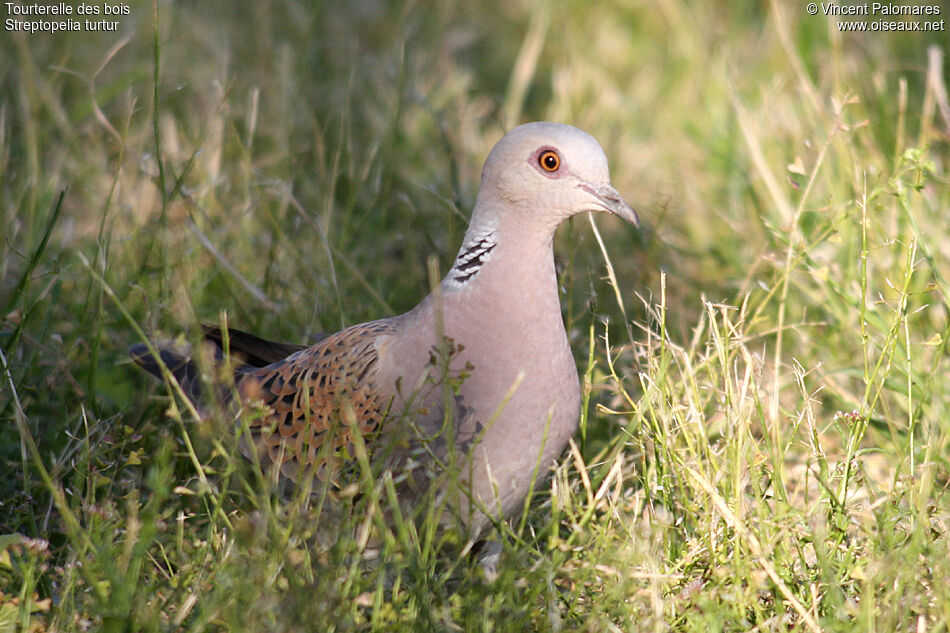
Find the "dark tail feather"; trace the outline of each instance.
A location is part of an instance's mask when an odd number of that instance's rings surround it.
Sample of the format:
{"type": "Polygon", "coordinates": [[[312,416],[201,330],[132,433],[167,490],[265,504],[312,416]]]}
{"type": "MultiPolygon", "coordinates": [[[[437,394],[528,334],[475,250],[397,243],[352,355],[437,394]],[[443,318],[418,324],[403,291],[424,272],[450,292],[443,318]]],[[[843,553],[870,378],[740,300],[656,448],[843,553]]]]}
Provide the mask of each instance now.
{"type": "MultiPolygon", "coordinates": [[[[228,328],[228,345],[231,356],[246,364],[236,369],[239,373],[277,362],[298,351],[309,347],[305,345],[273,342],[233,328],[228,328]]],[[[197,404],[201,395],[201,386],[198,371],[187,346],[176,344],[170,341],[157,341],[153,345],[158,352],[160,358],[181,386],[185,394],[193,403],[197,404]]],[[[161,365],[149,350],[148,346],[141,342],[130,347],[130,356],[135,363],[157,378],[162,379],[161,365]]],[[[203,338],[213,344],[215,356],[219,360],[223,359],[224,336],[220,327],[203,324],[203,338]]],[[[317,341],[326,337],[317,335],[317,341]]]]}
{"type": "MultiPolygon", "coordinates": [[[[181,386],[185,394],[192,402],[197,404],[201,394],[201,387],[197,369],[190,355],[173,349],[161,343],[155,343],[154,346],[158,352],[161,360],[181,386]]],[[[146,344],[139,343],[130,347],[130,356],[132,360],[146,371],[161,380],[164,378],[160,363],[152,354],[146,344]]]]}
{"type": "MultiPolygon", "coordinates": [[[[279,361],[300,350],[308,348],[308,346],[295,344],[275,342],[267,340],[237,329],[228,327],[228,346],[231,354],[241,357],[242,361],[254,367],[263,367],[279,361]]],[[[224,346],[224,337],[221,329],[216,326],[202,325],[204,338],[212,342],[219,348],[223,350],[224,346]]]]}

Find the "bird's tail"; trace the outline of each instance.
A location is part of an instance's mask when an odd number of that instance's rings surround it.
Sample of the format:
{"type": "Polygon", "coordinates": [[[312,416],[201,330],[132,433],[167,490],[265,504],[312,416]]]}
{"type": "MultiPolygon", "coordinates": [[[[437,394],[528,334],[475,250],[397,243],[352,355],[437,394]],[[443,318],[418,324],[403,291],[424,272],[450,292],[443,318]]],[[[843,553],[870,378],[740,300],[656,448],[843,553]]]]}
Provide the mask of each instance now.
{"type": "Polygon", "coordinates": [[[158,359],[153,353],[149,346],[143,343],[136,344],[131,347],[129,353],[132,360],[143,369],[157,378],[163,381],[163,373],[162,366],[164,365],[181,387],[186,397],[193,403],[197,405],[201,396],[201,387],[198,369],[192,357],[190,347],[171,341],[158,340],[151,345],[158,354],[158,359]]]}
{"type": "MultiPolygon", "coordinates": [[[[272,364],[308,346],[270,341],[231,327],[225,331],[216,326],[202,325],[203,345],[207,345],[214,363],[224,362],[226,347],[231,358],[237,361],[233,369],[237,374],[272,364]]],[[[146,371],[159,379],[163,379],[162,363],[181,386],[185,395],[197,406],[202,395],[202,387],[198,368],[194,361],[192,349],[187,345],[167,340],[156,340],[152,346],[158,353],[158,359],[154,356],[149,346],[143,343],[134,344],[130,349],[131,359],[146,371]]],[[[321,334],[313,336],[317,341],[325,337],[321,334]]]]}

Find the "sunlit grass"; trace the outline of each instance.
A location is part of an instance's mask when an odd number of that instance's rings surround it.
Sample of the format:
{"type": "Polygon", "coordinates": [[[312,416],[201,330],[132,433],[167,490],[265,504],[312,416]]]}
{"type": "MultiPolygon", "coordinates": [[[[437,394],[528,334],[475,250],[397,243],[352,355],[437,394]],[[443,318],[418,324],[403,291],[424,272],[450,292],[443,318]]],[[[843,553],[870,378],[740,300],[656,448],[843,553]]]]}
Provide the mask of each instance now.
{"type": "Polygon", "coordinates": [[[3,33],[0,66],[0,342],[5,360],[0,382],[0,630],[341,631],[948,630],[948,536],[948,337],[947,143],[950,132],[943,34],[843,35],[792,3],[732,8],[667,0],[653,5],[502,3],[489,7],[364,3],[318,9],[292,2],[136,6],[115,38],[86,34],[51,38],[3,33]],[[128,365],[125,351],[145,334],[192,336],[197,323],[221,320],[275,339],[294,340],[409,309],[427,292],[430,255],[445,269],[458,248],[488,149],[513,123],[540,119],[561,120],[589,130],[608,150],[614,183],[640,211],[641,231],[597,217],[602,249],[586,217],[571,221],[556,238],[565,316],[585,392],[581,428],[557,468],[520,515],[500,527],[504,551],[494,581],[484,574],[474,545],[454,530],[436,530],[435,509],[425,503],[408,513],[394,502],[394,484],[363,459],[358,491],[328,503],[321,491],[283,491],[240,455],[231,427],[219,418],[197,422],[181,401],[128,365]]]}

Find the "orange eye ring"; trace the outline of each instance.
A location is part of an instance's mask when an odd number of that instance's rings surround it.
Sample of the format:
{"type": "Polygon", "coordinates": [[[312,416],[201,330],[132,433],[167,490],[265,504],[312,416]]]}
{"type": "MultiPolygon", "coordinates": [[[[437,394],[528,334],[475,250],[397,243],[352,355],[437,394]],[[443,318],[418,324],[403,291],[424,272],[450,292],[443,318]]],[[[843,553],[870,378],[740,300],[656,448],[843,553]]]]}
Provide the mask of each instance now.
{"type": "Polygon", "coordinates": [[[557,152],[553,150],[545,150],[538,156],[538,164],[544,171],[553,173],[557,171],[561,164],[561,160],[557,152]]]}

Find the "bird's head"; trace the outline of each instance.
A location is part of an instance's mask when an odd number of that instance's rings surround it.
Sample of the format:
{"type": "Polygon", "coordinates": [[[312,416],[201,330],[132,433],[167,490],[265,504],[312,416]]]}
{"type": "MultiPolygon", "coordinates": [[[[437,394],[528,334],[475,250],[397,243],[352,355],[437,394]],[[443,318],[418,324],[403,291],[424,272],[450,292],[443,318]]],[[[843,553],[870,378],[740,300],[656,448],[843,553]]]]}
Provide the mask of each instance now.
{"type": "Polygon", "coordinates": [[[490,152],[483,169],[476,211],[518,210],[535,215],[535,220],[555,226],[566,218],[585,211],[609,212],[638,227],[639,221],[636,213],[611,184],[606,156],[597,141],[584,131],[568,125],[546,122],[537,122],[519,126],[503,137],[490,152]]]}

